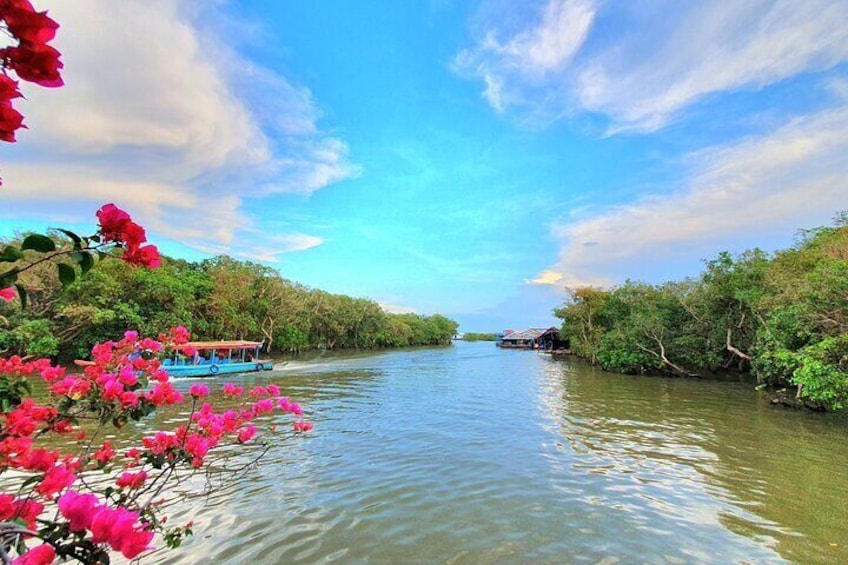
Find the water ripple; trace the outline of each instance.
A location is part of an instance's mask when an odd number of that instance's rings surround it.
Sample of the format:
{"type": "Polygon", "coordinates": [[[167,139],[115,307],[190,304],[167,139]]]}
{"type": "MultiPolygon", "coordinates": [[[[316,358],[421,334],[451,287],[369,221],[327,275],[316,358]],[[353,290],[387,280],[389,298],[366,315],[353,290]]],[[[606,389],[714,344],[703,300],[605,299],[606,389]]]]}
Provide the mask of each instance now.
{"type": "Polygon", "coordinates": [[[445,348],[329,358],[281,366],[270,375],[247,375],[248,383],[274,381],[309,408],[317,429],[307,436],[282,438],[251,478],[222,488],[204,503],[179,509],[177,519],[195,519],[199,533],[176,552],[155,556],[162,563],[565,563],[773,563],[785,561],[817,563],[848,561],[844,524],[848,523],[845,439],[845,422],[809,414],[780,412],[761,402],[749,385],[610,375],[579,363],[555,361],[532,352],[501,351],[484,342],[445,348]]]}

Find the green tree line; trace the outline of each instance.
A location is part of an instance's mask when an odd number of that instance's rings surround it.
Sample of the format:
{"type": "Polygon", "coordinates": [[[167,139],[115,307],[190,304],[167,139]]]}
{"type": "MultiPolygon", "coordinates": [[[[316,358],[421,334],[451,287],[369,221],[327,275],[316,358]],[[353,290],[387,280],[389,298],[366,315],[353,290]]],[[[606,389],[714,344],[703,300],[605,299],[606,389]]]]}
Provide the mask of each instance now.
{"type": "Polygon", "coordinates": [[[572,352],[608,370],[627,373],[650,373],[663,372],[675,375],[700,375],[733,371],[752,373],[764,386],[791,390],[796,400],[816,408],[833,409],[848,407],[848,213],[841,213],[833,226],[800,231],[794,247],[771,254],[755,249],[736,255],[724,252],[708,262],[700,277],[655,285],[630,281],[609,290],[587,287],[570,290],[570,298],[553,313],[562,320],[562,336],[569,340],[572,352]]]}
{"type": "Polygon", "coordinates": [[[497,341],[497,335],[498,334],[494,333],[465,332],[462,338],[465,341],[497,341]]]}
{"type": "Polygon", "coordinates": [[[0,301],[0,355],[14,354],[52,357],[64,360],[86,357],[94,343],[116,339],[129,329],[137,330],[143,335],[155,336],[173,326],[182,325],[191,330],[195,339],[244,339],[264,341],[266,350],[272,353],[293,352],[315,349],[395,347],[448,344],[459,324],[441,315],[389,314],[372,300],[325,292],[284,279],[276,270],[256,263],[220,256],[199,262],[192,262],[164,257],[162,267],[153,270],[135,268],[115,258],[106,257],[99,261],[85,274],[63,289],[56,273],[56,266],[46,262],[22,274],[19,280],[27,290],[28,303],[24,309],[18,300],[5,305],[0,301]]]}

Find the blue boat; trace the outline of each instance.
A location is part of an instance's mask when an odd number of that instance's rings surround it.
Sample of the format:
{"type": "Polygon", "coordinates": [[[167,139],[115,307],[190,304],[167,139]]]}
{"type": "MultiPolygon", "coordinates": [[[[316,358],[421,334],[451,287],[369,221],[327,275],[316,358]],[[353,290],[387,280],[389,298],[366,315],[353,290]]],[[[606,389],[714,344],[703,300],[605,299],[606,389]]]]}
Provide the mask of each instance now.
{"type": "Polygon", "coordinates": [[[163,359],[161,369],[165,370],[171,377],[204,377],[228,374],[267,371],[272,370],[274,365],[273,361],[260,359],[261,342],[235,340],[233,341],[217,341],[191,342],[178,346],[169,357],[163,359]]]}

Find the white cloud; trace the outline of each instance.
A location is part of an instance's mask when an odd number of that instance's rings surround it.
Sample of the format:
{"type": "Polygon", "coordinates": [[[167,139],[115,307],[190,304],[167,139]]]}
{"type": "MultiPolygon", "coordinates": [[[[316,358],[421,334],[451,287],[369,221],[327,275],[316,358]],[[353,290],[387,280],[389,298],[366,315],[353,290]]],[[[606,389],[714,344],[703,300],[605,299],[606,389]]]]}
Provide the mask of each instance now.
{"type": "Polygon", "coordinates": [[[587,1],[549,0],[540,23],[533,22],[499,40],[504,33],[500,21],[487,26],[475,48],[460,52],[456,59],[455,68],[478,77],[485,83],[484,96],[498,112],[512,107],[536,122],[549,122],[571,114],[578,109],[601,113],[611,118],[613,132],[622,130],[653,131],[667,124],[683,109],[710,94],[745,88],[761,88],[804,72],[826,70],[848,59],[848,3],[829,0],[754,0],[743,2],[661,2],[653,9],[641,3],[608,2],[596,5],[587,1]],[[588,38],[592,26],[605,31],[588,38]]]}
{"type": "Polygon", "coordinates": [[[562,273],[550,270],[544,270],[537,275],[535,279],[525,279],[525,284],[544,285],[556,286],[560,284],[564,277],[562,273]]]}
{"type": "MultiPolygon", "coordinates": [[[[217,9],[216,2],[165,0],[110,2],[103,0],[77,0],[51,6],[50,13],[62,26],[54,43],[63,54],[65,87],[53,90],[34,88],[26,91],[29,101],[21,105],[30,129],[22,134],[3,169],[5,206],[0,216],[13,217],[24,211],[48,219],[72,216],[79,222],[93,223],[96,207],[111,200],[126,208],[155,235],[174,238],[195,248],[228,246],[257,221],[242,209],[243,197],[285,192],[307,194],[356,174],[356,167],[348,163],[346,143],[319,130],[320,113],[308,89],[293,85],[283,77],[244,58],[229,46],[232,42],[194,17],[209,17],[217,9]]],[[[292,235],[289,246],[298,239],[312,236],[292,235]]]]}
{"type": "Polygon", "coordinates": [[[525,284],[546,287],[550,287],[561,290],[566,289],[574,289],[588,286],[599,287],[608,287],[614,283],[609,278],[579,278],[572,272],[564,273],[551,270],[543,270],[533,279],[525,279],[525,284]]]}
{"type": "Polygon", "coordinates": [[[394,304],[384,303],[378,303],[384,312],[394,314],[402,314],[417,313],[417,311],[413,308],[394,304]]]}
{"type": "Polygon", "coordinates": [[[762,245],[775,235],[786,237],[797,229],[826,223],[835,212],[846,207],[848,165],[848,105],[796,119],[769,135],[751,137],[735,143],[702,150],[690,156],[691,176],[681,191],[663,196],[650,196],[633,203],[612,208],[591,217],[556,225],[552,235],[562,243],[559,261],[551,270],[563,274],[563,278],[587,281],[620,281],[637,273],[660,273],[676,259],[709,257],[730,246],[741,248],[762,245]]]}
{"type": "Polygon", "coordinates": [[[543,85],[565,69],[586,39],[595,15],[594,1],[589,0],[550,0],[540,12],[540,21],[504,40],[499,39],[499,30],[490,29],[476,47],[460,52],[453,64],[458,71],[480,76],[487,85],[483,95],[496,110],[501,111],[522,100],[521,86],[543,85]]]}
{"type": "Polygon", "coordinates": [[[642,36],[629,38],[604,50],[590,59],[577,73],[576,95],[582,108],[610,115],[619,127],[650,131],[665,125],[677,112],[708,94],[742,88],[760,88],[803,72],[828,69],[848,58],[848,3],[825,0],[808,0],[804,2],[755,0],[748,2],[719,2],[685,3],[687,8],[668,26],[649,25],[642,36]]]}

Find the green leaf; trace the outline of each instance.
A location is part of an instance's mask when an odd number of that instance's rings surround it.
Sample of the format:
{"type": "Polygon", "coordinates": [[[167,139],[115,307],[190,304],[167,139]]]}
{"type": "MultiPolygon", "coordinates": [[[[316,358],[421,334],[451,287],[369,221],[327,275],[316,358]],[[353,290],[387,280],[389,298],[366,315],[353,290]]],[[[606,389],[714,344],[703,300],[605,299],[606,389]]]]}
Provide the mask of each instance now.
{"type": "Polygon", "coordinates": [[[57,265],[60,282],[61,282],[63,287],[65,287],[74,282],[76,278],[76,273],[74,268],[64,263],[58,263],[57,265]]]}
{"type": "Polygon", "coordinates": [[[0,274],[0,288],[5,288],[12,285],[16,282],[18,273],[19,273],[18,269],[13,269],[5,273],[0,274]]]}
{"type": "Polygon", "coordinates": [[[78,263],[81,268],[82,274],[86,273],[92,268],[94,264],[94,260],[91,254],[87,252],[83,251],[79,251],[71,254],[72,259],[73,259],[78,263]]]}
{"type": "Polygon", "coordinates": [[[24,239],[21,246],[21,250],[32,250],[43,253],[51,252],[56,250],[55,242],[47,236],[39,234],[31,234],[24,239]]]}
{"type": "Polygon", "coordinates": [[[20,249],[11,245],[7,245],[4,249],[2,253],[0,253],[0,262],[14,262],[23,258],[24,256],[20,249]]]}
{"type": "Polygon", "coordinates": [[[82,242],[83,242],[82,238],[73,232],[62,228],[57,228],[57,231],[61,232],[67,236],[73,241],[75,250],[78,250],[82,248],[82,242]]]}
{"type": "Polygon", "coordinates": [[[27,305],[27,294],[25,288],[20,284],[15,284],[21,304],[21,309],[24,310],[27,305]]]}

